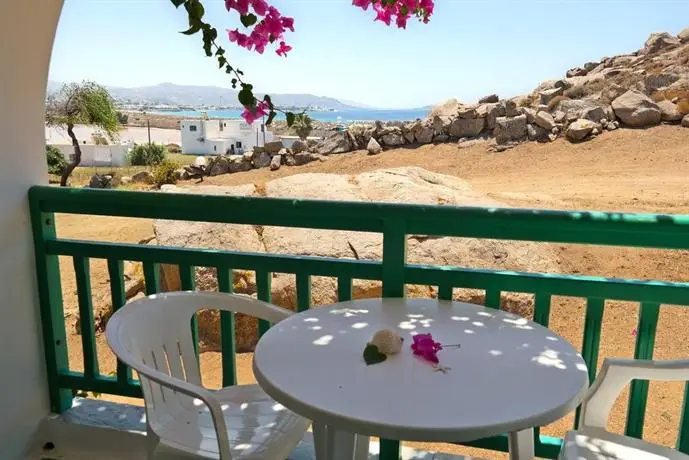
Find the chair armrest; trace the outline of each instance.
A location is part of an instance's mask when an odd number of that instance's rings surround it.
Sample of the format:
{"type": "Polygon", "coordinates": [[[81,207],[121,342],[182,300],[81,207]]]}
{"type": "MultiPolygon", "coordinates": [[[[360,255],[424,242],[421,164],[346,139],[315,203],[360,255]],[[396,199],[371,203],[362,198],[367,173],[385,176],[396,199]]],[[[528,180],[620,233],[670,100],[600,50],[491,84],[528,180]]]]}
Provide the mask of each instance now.
{"type": "Polygon", "coordinates": [[[612,359],[606,358],[596,379],[584,398],[581,412],[580,427],[595,427],[605,429],[611,409],[623,388],[634,379],[651,380],[689,380],[689,360],[671,360],[667,361],[620,359],[612,359]]]}
{"type": "Polygon", "coordinates": [[[226,423],[220,403],[215,397],[212,392],[204,388],[166,374],[149,366],[143,365],[137,360],[126,350],[118,346],[116,351],[111,343],[113,351],[121,361],[139,373],[152,381],[157,383],[164,387],[174,390],[191,397],[201,400],[209,409],[216,433],[218,441],[218,445],[220,456],[220,460],[231,460],[229,441],[226,423]]]}

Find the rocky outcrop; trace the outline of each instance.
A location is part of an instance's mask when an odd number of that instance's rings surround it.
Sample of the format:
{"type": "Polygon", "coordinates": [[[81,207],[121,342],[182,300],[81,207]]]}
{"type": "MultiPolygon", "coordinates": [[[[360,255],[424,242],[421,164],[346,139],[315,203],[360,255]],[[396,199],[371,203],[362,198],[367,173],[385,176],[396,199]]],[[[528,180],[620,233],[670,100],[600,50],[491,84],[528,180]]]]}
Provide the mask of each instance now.
{"type": "Polygon", "coordinates": [[[649,37],[641,51],[642,54],[655,54],[661,51],[678,46],[681,42],[679,38],[672,35],[666,32],[659,33],[654,33],[649,37]]]}
{"type": "Polygon", "coordinates": [[[382,152],[382,148],[378,142],[372,137],[369,141],[367,146],[367,150],[370,155],[376,155],[382,152]]]}
{"type": "Polygon", "coordinates": [[[513,141],[519,141],[524,139],[527,135],[527,121],[526,114],[514,117],[497,117],[494,133],[497,144],[504,144],[513,141]]]}
{"type": "Polygon", "coordinates": [[[676,104],[668,100],[664,100],[657,103],[658,106],[661,112],[661,120],[668,122],[673,122],[682,121],[683,115],[679,110],[676,104]]]}
{"type": "Polygon", "coordinates": [[[683,30],[678,34],[678,38],[681,42],[682,43],[689,43],[689,27],[683,30]]]}
{"type": "Polygon", "coordinates": [[[450,125],[449,130],[449,134],[458,138],[467,137],[476,137],[482,132],[485,126],[485,118],[477,118],[477,113],[475,109],[472,109],[471,113],[467,116],[463,118],[456,118],[450,125]],[[474,116],[470,118],[469,116],[474,116]]]}
{"type": "Polygon", "coordinates": [[[567,130],[566,135],[568,139],[574,142],[578,142],[583,140],[592,133],[594,129],[600,130],[600,125],[590,120],[584,119],[579,119],[568,126],[567,130]]]}
{"type": "Polygon", "coordinates": [[[640,92],[630,90],[612,102],[613,109],[617,117],[626,125],[632,127],[646,127],[656,125],[661,122],[661,112],[657,104],[652,100],[640,92]]]}
{"type": "MultiPolygon", "coordinates": [[[[156,220],[153,225],[158,244],[176,246],[263,253],[263,252],[345,259],[378,260],[382,257],[382,234],[374,233],[274,227],[255,228],[243,225],[156,220]]],[[[502,207],[506,206],[474,190],[464,181],[455,177],[432,173],[420,168],[409,167],[363,173],[355,176],[328,174],[300,174],[269,181],[265,187],[265,195],[272,198],[299,198],[356,201],[381,201],[426,204],[446,203],[451,205],[502,207]]],[[[407,241],[409,263],[454,266],[469,266],[477,268],[537,272],[552,272],[558,269],[556,252],[548,245],[526,242],[409,235],[407,241]]],[[[272,302],[291,309],[296,309],[296,290],[294,274],[275,274],[271,281],[272,302]]],[[[220,342],[217,311],[202,311],[199,318],[199,334],[203,350],[218,350],[220,342]]],[[[237,351],[251,351],[257,340],[256,320],[238,314],[235,321],[237,351]]],[[[312,305],[317,306],[337,301],[337,288],[335,279],[313,276],[311,285],[312,305]]],[[[175,192],[256,196],[257,190],[251,185],[240,187],[223,187],[201,186],[188,189],[170,188],[175,192]]],[[[232,275],[234,291],[240,294],[256,296],[255,273],[235,270],[232,275]]],[[[382,294],[380,282],[356,279],[353,284],[353,298],[376,297],[382,294]]],[[[512,294],[505,296],[503,308],[527,315],[531,312],[532,298],[525,295],[512,294]]],[[[198,268],[195,273],[197,288],[203,290],[217,290],[217,275],[212,268],[198,268]]],[[[177,266],[163,266],[161,279],[164,290],[175,290],[181,288],[177,266]]],[[[455,290],[455,299],[482,303],[484,299],[481,291],[455,290]]],[[[410,297],[435,295],[435,288],[424,286],[408,286],[410,297]]]]}
{"type": "Polygon", "coordinates": [[[497,94],[492,94],[479,99],[479,104],[490,103],[495,103],[499,102],[499,98],[497,94]]]}

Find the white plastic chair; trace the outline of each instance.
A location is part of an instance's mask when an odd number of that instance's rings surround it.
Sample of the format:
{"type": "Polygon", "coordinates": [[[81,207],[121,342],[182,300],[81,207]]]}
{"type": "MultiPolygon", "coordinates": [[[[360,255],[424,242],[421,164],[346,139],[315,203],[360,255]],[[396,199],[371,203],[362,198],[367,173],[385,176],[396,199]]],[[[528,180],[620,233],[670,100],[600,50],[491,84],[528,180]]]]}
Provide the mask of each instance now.
{"type": "Polygon", "coordinates": [[[584,399],[580,415],[579,429],[567,433],[558,460],[689,460],[689,456],[670,448],[649,443],[642,440],[608,432],[606,427],[610,411],[620,393],[633,379],[656,380],[689,380],[689,360],[661,361],[624,359],[605,359],[600,372],[584,399]]]}
{"type": "Polygon", "coordinates": [[[246,297],[220,293],[201,293],[178,292],[154,295],[131,302],[115,313],[108,322],[106,333],[108,344],[119,359],[138,372],[145,399],[148,442],[147,459],[153,459],[158,445],[200,457],[224,460],[237,459],[254,459],[277,460],[287,458],[301,440],[311,421],[291,412],[275,402],[256,385],[233,386],[217,391],[209,390],[202,387],[198,361],[194,349],[191,331],[191,320],[194,313],[204,308],[242,313],[276,323],[291,315],[291,311],[246,297]]]}

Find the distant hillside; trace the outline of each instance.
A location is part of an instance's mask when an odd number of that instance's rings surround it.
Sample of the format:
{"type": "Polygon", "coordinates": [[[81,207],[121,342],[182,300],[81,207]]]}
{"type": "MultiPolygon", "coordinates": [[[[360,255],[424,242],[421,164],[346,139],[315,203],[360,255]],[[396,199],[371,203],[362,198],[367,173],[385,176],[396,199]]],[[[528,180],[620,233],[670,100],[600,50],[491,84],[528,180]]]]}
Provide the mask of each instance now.
{"type": "MultiPolygon", "coordinates": [[[[120,103],[134,103],[161,104],[181,106],[213,105],[220,106],[238,106],[236,91],[228,88],[209,86],[178,85],[170,83],[162,83],[158,85],[129,88],[119,87],[107,87],[111,94],[120,103]]],[[[309,106],[339,110],[363,108],[370,108],[365,105],[349,101],[345,103],[335,98],[318,96],[310,94],[271,94],[273,102],[278,106],[291,107],[305,107],[309,106]]],[[[58,82],[50,81],[48,85],[48,91],[51,92],[59,89],[62,84],[58,82]]]]}

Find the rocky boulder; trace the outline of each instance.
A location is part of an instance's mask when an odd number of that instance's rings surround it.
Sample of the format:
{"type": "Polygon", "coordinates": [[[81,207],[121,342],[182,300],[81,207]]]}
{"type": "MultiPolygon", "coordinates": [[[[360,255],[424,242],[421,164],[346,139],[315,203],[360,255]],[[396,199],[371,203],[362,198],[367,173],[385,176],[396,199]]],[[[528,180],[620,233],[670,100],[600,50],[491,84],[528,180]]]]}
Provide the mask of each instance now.
{"type": "Polygon", "coordinates": [[[274,155],[272,154],[277,154],[283,147],[282,142],[280,141],[274,141],[272,142],[267,142],[264,146],[264,151],[269,154],[274,155]]]}
{"type": "Polygon", "coordinates": [[[258,169],[267,167],[270,165],[272,157],[269,153],[264,151],[259,153],[254,153],[252,160],[253,167],[258,169]]]}
{"type": "Polygon", "coordinates": [[[581,76],[585,76],[589,73],[586,69],[579,67],[574,67],[566,72],[566,77],[569,78],[577,77],[581,76]]]}
{"type": "Polygon", "coordinates": [[[654,54],[666,49],[674,47],[681,43],[680,39],[666,32],[662,32],[660,33],[655,33],[651,34],[641,51],[642,54],[654,54]]]}
{"type": "Polygon", "coordinates": [[[683,117],[681,124],[684,128],[685,127],[689,128],[689,114],[683,117]]]}
{"type": "Polygon", "coordinates": [[[664,100],[657,103],[658,106],[661,112],[661,120],[668,122],[676,122],[682,120],[683,116],[679,111],[677,105],[672,102],[667,100],[664,100]]]}
{"type": "Polygon", "coordinates": [[[317,153],[326,155],[331,154],[345,153],[352,150],[352,142],[346,132],[338,132],[331,135],[317,144],[315,148],[317,153]]]}
{"type": "Polygon", "coordinates": [[[402,133],[401,129],[397,128],[393,128],[395,129],[390,130],[385,134],[380,137],[381,142],[386,146],[393,147],[404,145],[406,141],[402,133]]]}
{"type": "Polygon", "coordinates": [[[273,171],[279,170],[282,163],[282,155],[278,154],[272,157],[270,164],[270,170],[273,171]]]}
{"type": "Polygon", "coordinates": [[[505,116],[506,114],[505,106],[500,103],[488,103],[486,104],[482,104],[477,107],[477,116],[481,118],[485,118],[486,122],[486,126],[488,130],[492,130],[495,128],[496,120],[499,117],[505,116]]]}
{"type": "Polygon", "coordinates": [[[147,171],[141,171],[141,172],[134,174],[131,179],[133,183],[153,184],[154,180],[153,174],[151,172],[147,171]]]}
{"type": "Polygon", "coordinates": [[[308,148],[308,144],[304,141],[300,139],[294,141],[291,147],[292,152],[295,153],[300,153],[306,151],[308,148]]]}
{"type": "Polygon", "coordinates": [[[325,161],[328,159],[325,156],[308,152],[304,152],[293,155],[294,161],[294,166],[300,166],[316,161],[325,161]]]}
{"type": "Polygon", "coordinates": [[[208,175],[212,176],[216,176],[229,173],[230,167],[230,161],[228,157],[221,156],[213,159],[208,169],[208,175]]]}
{"type": "Polygon", "coordinates": [[[367,150],[370,155],[376,155],[382,152],[382,148],[378,142],[372,137],[369,141],[367,146],[367,150]]]}
{"type": "Polygon", "coordinates": [[[485,96],[478,100],[479,104],[490,103],[496,103],[500,100],[497,94],[492,94],[487,96],[485,96]]]}
{"type": "Polygon", "coordinates": [[[229,164],[228,173],[244,172],[252,169],[251,161],[246,160],[243,155],[231,155],[229,158],[229,164]]]}
{"type": "Polygon", "coordinates": [[[551,114],[546,111],[541,110],[535,115],[534,120],[535,124],[546,130],[550,132],[556,126],[554,118],[551,114]]]}
{"type": "MultiPolygon", "coordinates": [[[[474,190],[461,179],[429,172],[420,168],[409,167],[363,173],[355,176],[328,174],[300,174],[274,180],[266,184],[265,193],[268,197],[296,199],[300,198],[353,201],[386,201],[434,205],[441,203],[452,205],[502,207],[506,206],[474,190]]],[[[158,220],[153,224],[159,245],[274,253],[344,259],[380,260],[382,256],[382,235],[375,233],[275,227],[256,228],[242,225],[167,221],[158,220]]],[[[408,263],[534,272],[552,272],[558,270],[556,253],[551,245],[526,242],[408,235],[408,263]]],[[[275,274],[271,281],[272,301],[285,308],[296,309],[296,290],[294,274],[275,274]]],[[[206,310],[200,314],[199,331],[203,350],[219,350],[219,314],[206,310]]],[[[315,307],[337,301],[337,285],[333,278],[313,276],[311,287],[312,303],[315,307]]],[[[236,341],[238,351],[251,351],[257,340],[257,325],[255,320],[241,315],[236,315],[236,341]]],[[[503,297],[503,308],[524,315],[532,313],[532,297],[509,293],[503,297]]],[[[234,270],[232,280],[236,293],[255,296],[256,285],[253,273],[234,270]]],[[[239,187],[195,187],[184,192],[236,195],[256,195],[254,186],[239,187]]],[[[380,281],[355,280],[353,284],[353,298],[377,297],[382,294],[380,281]]],[[[198,268],[196,272],[197,288],[202,291],[218,289],[215,269],[198,268]]],[[[163,280],[165,290],[180,289],[179,274],[176,266],[165,266],[163,280]]],[[[485,297],[481,291],[457,289],[453,295],[456,300],[482,303],[485,297]]],[[[408,296],[413,297],[428,297],[436,294],[436,288],[427,286],[408,286],[408,296]]]]}
{"type": "Polygon", "coordinates": [[[546,90],[539,93],[541,104],[548,105],[555,97],[563,95],[564,91],[564,87],[557,87],[546,90]]]}
{"type": "MultiPolygon", "coordinates": [[[[485,118],[457,118],[450,124],[449,131],[449,135],[461,138],[464,137],[474,137],[479,135],[483,130],[485,126],[485,118]]],[[[476,115],[476,111],[474,109],[472,114],[476,115]]]]}
{"type": "Polygon", "coordinates": [[[573,142],[578,142],[583,140],[592,133],[595,129],[600,131],[601,128],[600,125],[590,120],[584,119],[580,119],[570,124],[566,131],[566,135],[569,140],[573,142]]]}
{"type": "Polygon", "coordinates": [[[631,127],[644,127],[656,125],[661,122],[661,112],[657,104],[652,100],[640,92],[629,90],[612,102],[612,107],[617,117],[625,124],[631,127]]]}
{"type": "Polygon", "coordinates": [[[688,43],[689,41],[689,27],[680,32],[678,35],[678,39],[683,43],[688,43]]]}
{"type": "Polygon", "coordinates": [[[421,144],[427,144],[432,142],[434,133],[433,127],[428,123],[417,122],[413,128],[414,135],[416,143],[421,144]]]}
{"type": "Polygon", "coordinates": [[[493,133],[498,144],[504,144],[513,141],[523,140],[527,135],[527,119],[526,114],[514,117],[498,117],[496,120],[496,125],[493,133]]]}
{"type": "Polygon", "coordinates": [[[108,175],[94,174],[91,178],[89,184],[89,188],[100,189],[107,189],[112,188],[113,177],[112,175],[108,175]]]}

